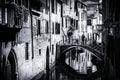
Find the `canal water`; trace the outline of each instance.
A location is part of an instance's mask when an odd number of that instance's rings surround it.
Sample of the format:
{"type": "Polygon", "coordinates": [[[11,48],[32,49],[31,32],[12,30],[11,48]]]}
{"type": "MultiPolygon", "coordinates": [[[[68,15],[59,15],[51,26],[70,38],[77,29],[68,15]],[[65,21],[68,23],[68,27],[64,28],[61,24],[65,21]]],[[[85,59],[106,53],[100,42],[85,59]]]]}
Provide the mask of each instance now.
{"type": "Polygon", "coordinates": [[[97,60],[97,57],[92,53],[90,51],[81,49],[82,50],[78,49],[80,50],[75,51],[77,50],[71,50],[66,53],[66,58],[65,63],[67,64],[81,74],[84,74],[93,73],[97,71],[98,67],[93,61],[94,60],[96,62],[100,62],[98,58],[97,60]]]}
{"type": "Polygon", "coordinates": [[[97,64],[94,64],[98,62],[99,64],[99,61],[93,54],[86,50],[82,51],[76,51],[81,53],[79,54],[78,52],[77,54],[75,50],[71,50],[71,51],[66,52],[65,57],[65,61],[62,63],[58,63],[52,68],[53,69],[49,71],[49,74],[44,76],[40,79],[38,80],[101,80],[100,76],[98,77],[88,77],[88,74],[93,74],[91,73],[97,72],[100,66],[96,65],[97,64]]]}
{"type": "Polygon", "coordinates": [[[101,78],[97,77],[99,78],[81,78],[75,75],[74,72],[73,72],[69,69],[65,67],[65,64],[57,64],[50,73],[50,74],[46,76],[47,75],[44,76],[40,79],[38,80],[101,80],[101,78]],[[46,77],[47,77],[47,78],[46,79],[46,77]]]}

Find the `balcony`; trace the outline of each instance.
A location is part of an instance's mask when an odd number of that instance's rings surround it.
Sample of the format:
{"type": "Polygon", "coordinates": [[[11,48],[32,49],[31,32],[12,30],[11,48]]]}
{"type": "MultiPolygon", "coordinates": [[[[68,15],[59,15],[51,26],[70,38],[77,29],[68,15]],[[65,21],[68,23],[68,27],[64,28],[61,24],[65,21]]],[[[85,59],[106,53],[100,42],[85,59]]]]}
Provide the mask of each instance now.
{"type": "Polygon", "coordinates": [[[10,9],[6,8],[7,10],[7,11],[6,13],[4,9],[2,12],[0,23],[0,42],[13,41],[15,40],[16,35],[17,31],[18,33],[22,27],[21,20],[22,19],[15,18],[14,14],[13,13],[15,12],[10,9]]]}
{"type": "Polygon", "coordinates": [[[19,31],[20,31],[21,28],[15,25],[14,27],[9,27],[9,25],[7,24],[0,24],[0,42],[14,41],[16,37],[16,33],[19,31]]]}

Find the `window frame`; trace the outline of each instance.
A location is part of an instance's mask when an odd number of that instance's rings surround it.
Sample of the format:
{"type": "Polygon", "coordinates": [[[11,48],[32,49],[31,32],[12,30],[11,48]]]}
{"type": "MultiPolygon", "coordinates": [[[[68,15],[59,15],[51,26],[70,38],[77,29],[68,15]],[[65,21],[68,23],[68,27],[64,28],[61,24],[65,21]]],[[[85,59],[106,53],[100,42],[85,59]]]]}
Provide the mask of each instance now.
{"type": "Polygon", "coordinates": [[[41,20],[37,19],[37,35],[41,35],[41,20]]]}
{"type": "Polygon", "coordinates": [[[25,60],[29,60],[29,43],[27,41],[25,44],[25,60]]]}
{"type": "Polygon", "coordinates": [[[41,57],[41,49],[39,49],[39,54],[41,57]]]}

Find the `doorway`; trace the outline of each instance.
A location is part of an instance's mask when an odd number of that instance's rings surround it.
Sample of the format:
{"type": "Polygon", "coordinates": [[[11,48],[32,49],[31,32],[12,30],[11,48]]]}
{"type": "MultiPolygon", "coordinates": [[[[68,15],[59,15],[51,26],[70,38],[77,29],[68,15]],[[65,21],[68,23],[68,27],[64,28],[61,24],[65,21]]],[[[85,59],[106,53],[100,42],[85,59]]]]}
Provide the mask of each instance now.
{"type": "Polygon", "coordinates": [[[17,66],[18,68],[17,63],[17,61],[15,53],[13,50],[11,50],[8,56],[7,64],[6,69],[6,80],[18,80],[18,75],[17,72],[18,74],[17,66]]]}
{"type": "Polygon", "coordinates": [[[49,47],[47,45],[46,54],[46,80],[49,80],[49,47]]]}

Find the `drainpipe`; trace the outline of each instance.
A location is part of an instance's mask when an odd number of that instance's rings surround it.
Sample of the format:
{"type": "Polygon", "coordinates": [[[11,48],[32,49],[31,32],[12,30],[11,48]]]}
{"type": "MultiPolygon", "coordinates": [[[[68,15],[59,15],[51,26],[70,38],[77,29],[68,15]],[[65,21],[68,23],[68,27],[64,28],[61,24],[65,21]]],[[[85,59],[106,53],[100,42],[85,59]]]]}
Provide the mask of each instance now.
{"type": "Polygon", "coordinates": [[[49,0],[49,23],[50,35],[50,53],[51,51],[51,43],[52,33],[51,29],[52,31],[51,26],[51,0],[49,0]]]}
{"type": "Polygon", "coordinates": [[[30,11],[31,23],[31,39],[32,43],[31,41],[32,45],[31,44],[32,47],[32,60],[34,57],[34,51],[33,38],[33,24],[32,11],[31,4],[28,5],[30,5],[29,9],[30,11]]]}
{"type": "Polygon", "coordinates": [[[52,31],[51,26],[51,0],[49,0],[49,23],[50,35],[49,33],[50,39],[49,38],[50,46],[50,51],[47,46],[47,52],[48,50],[47,54],[46,59],[47,57],[46,66],[47,70],[46,71],[46,80],[49,80],[50,76],[49,78],[50,68],[50,63],[51,59],[50,61],[51,57],[50,59],[51,47],[51,39],[52,33],[51,29],[52,31]]]}
{"type": "Polygon", "coordinates": [[[3,65],[3,60],[2,47],[2,42],[0,42],[0,77],[2,80],[3,76],[3,66],[2,63],[3,65]]]}

